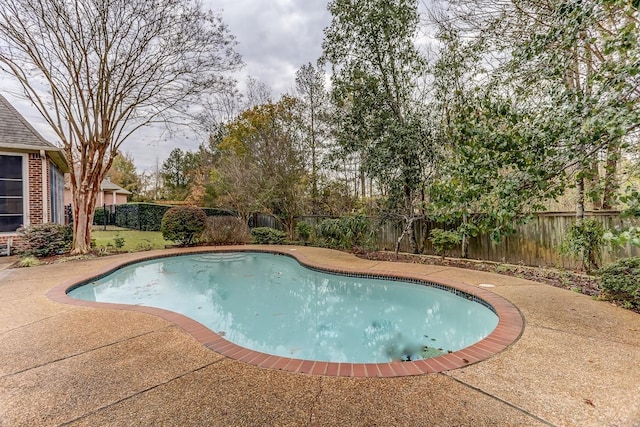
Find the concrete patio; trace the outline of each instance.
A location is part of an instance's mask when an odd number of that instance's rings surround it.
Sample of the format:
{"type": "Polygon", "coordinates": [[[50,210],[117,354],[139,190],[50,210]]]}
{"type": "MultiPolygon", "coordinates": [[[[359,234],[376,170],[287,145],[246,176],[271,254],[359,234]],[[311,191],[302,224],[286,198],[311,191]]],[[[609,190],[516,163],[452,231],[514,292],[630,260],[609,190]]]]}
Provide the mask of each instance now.
{"type": "Polygon", "coordinates": [[[308,375],[261,368],[230,359],[211,351],[174,324],[153,315],[124,310],[72,306],[51,301],[45,294],[57,285],[100,271],[111,264],[150,255],[128,254],[28,268],[0,268],[0,426],[97,425],[325,426],[370,425],[385,426],[640,426],[640,315],[570,291],[511,277],[454,268],[361,260],[349,254],[319,248],[295,247],[309,259],[327,267],[418,274],[432,280],[455,280],[474,286],[488,283],[496,285],[490,290],[514,303],[524,316],[525,328],[520,340],[486,361],[442,373],[396,378],[346,378],[308,375]]]}

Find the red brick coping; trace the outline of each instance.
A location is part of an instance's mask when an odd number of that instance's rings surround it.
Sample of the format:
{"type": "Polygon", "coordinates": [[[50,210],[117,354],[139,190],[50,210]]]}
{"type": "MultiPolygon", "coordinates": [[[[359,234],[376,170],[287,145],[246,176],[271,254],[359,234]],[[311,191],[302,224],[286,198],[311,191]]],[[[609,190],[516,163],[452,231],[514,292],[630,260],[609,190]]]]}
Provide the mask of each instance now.
{"type": "Polygon", "coordinates": [[[519,338],[524,326],[522,315],[516,307],[505,299],[487,290],[451,280],[440,279],[436,282],[422,274],[377,271],[372,273],[355,269],[342,269],[338,270],[311,260],[298,251],[293,251],[277,247],[266,249],[245,248],[241,247],[202,248],[164,251],[161,255],[138,255],[134,259],[120,262],[105,268],[96,274],[81,277],[52,288],[47,294],[48,298],[57,302],[79,306],[128,310],[152,314],[176,324],[206,347],[229,358],[264,368],[316,375],[351,377],[396,377],[441,372],[463,367],[489,358],[507,348],[519,338]],[[67,294],[70,290],[108,274],[127,265],[157,258],[198,253],[225,252],[265,252],[292,256],[305,267],[330,272],[363,277],[401,279],[426,282],[439,288],[444,288],[480,302],[494,310],[499,318],[497,327],[489,336],[470,346],[452,353],[432,358],[405,362],[373,363],[339,363],[296,359],[267,354],[242,347],[227,340],[196,321],[183,315],[163,309],[133,305],[93,302],[71,298],[67,294]]]}

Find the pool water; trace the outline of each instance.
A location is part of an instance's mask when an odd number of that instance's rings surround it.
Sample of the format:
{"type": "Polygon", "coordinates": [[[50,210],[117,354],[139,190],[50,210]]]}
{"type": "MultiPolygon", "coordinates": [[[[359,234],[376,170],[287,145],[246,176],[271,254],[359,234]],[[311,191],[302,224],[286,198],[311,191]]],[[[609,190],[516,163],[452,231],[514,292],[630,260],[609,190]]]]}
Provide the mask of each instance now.
{"type": "Polygon", "coordinates": [[[304,267],[291,257],[264,253],[239,252],[199,254],[162,258],[129,265],[95,281],[69,291],[69,296],[84,300],[156,307],[179,313],[196,320],[235,344],[261,352],[292,358],[331,362],[380,363],[396,360],[413,360],[441,355],[467,347],[483,339],[495,329],[499,320],[495,313],[481,304],[432,287],[391,280],[352,277],[315,271],[304,267]]]}

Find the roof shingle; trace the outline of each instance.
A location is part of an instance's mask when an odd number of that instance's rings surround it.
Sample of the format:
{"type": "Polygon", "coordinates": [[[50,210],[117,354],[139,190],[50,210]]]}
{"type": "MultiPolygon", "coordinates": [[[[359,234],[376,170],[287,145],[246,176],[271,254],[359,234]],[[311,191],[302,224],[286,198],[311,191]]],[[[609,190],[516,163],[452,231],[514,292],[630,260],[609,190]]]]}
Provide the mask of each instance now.
{"type": "Polygon", "coordinates": [[[8,149],[12,151],[38,151],[45,150],[64,171],[68,170],[68,164],[65,158],[62,150],[44,139],[22,115],[0,94],[0,149],[8,149]]]}

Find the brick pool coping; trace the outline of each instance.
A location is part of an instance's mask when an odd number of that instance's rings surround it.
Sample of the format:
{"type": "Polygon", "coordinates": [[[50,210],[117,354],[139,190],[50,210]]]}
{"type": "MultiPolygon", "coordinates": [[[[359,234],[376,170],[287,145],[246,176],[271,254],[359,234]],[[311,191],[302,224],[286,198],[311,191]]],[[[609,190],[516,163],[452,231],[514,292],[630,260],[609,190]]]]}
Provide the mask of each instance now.
{"type": "Polygon", "coordinates": [[[330,266],[313,260],[302,253],[304,249],[239,247],[198,248],[183,250],[169,250],[151,255],[137,254],[130,259],[117,262],[98,271],[61,284],[48,291],[47,296],[51,301],[78,306],[127,310],[155,315],[178,326],[209,349],[226,357],[263,368],[315,375],[350,377],[397,377],[441,372],[463,367],[485,360],[506,349],[521,336],[524,326],[523,318],[519,310],[509,301],[487,290],[448,279],[433,280],[425,274],[378,270],[374,272],[363,269],[330,266]],[[133,305],[85,301],[69,297],[66,292],[128,265],[144,261],[174,256],[217,252],[260,252],[292,256],[303,266],[331,273],[398,280],[418,281],[441,288],[445,287],[454,292],[485,303],[498,315],[498,325],[486,338],[466,348],[441,356],[413,361],[380,363],[337,363],[297,359],[267,354],[242,347],[227,340],[200,323],[181,314],[158,308],[133,305]]]}

